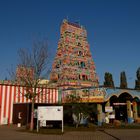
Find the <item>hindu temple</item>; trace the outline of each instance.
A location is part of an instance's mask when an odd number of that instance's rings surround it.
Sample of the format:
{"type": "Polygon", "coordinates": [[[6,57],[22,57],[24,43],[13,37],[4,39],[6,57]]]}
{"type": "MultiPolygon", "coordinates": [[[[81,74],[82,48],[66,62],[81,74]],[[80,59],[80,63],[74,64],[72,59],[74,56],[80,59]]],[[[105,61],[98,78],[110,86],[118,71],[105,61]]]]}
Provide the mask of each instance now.
{"type": "Polygon", "coordinates": [[[54,81],[60,89],[61,88],[69,88],[88,87],[92,87],[90,86],[98,87],[99,84],[97,75],[95,69],[95,65],[90,51],[89,44],[87,40],[87,32],[85,28],[77,23],[72,23],[64,19],[60,28],[60,37],[56,54],[53,64],[52,69],[52,71],[50,75],[50,80],[54,81]]]}

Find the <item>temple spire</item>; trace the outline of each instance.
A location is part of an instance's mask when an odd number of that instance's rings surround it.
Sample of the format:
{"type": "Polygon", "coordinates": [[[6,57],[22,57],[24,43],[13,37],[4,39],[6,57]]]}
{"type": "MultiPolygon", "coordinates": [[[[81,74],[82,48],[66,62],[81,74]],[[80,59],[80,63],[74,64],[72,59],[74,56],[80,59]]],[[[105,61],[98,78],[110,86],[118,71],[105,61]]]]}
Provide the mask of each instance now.
{"type": "Polygon", "coordinates": [[[50,75],[50,80],[56,82],[58,87],[70,88],[79,87],[89,87],[91,86],[98,87],[98,78],[96,74],[94,61],[93,61],[89,46],[87,39],[87,32],[84,28],[84,27],[79,24],[70,22],[67,20],[63,20],[63,22],[60,29],[60,39],[58,43],[58,47],[55,59],[52,68],[51,77],[50,75]]]}

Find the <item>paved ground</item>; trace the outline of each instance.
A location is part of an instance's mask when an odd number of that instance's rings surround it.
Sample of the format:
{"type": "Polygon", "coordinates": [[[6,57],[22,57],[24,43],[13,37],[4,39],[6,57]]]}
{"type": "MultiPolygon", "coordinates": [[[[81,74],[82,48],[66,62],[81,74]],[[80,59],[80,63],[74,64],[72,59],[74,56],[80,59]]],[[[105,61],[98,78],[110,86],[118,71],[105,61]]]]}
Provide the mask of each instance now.
{"type": "Polygon", "coordinates": [[[22,128],[18,128],[15,126],[0,126],[0,140],[140,140],[140,130],[138,129],[107,129],[103,131],[86,132],[68,132],[62,135],[50,135],[36,134],[24,132],[17,131],[22,128]]]}

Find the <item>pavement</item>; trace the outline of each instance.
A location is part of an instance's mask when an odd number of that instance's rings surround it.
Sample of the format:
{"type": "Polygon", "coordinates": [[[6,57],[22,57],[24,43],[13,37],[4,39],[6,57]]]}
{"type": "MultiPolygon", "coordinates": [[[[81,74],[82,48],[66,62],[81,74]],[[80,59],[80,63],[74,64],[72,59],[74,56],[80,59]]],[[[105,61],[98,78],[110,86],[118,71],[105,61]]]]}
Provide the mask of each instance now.
{"type": "Polygon", "coordinates": [[[11,125],[9,126],[0,126],[0,140],[131,140],[135,139],[136,140],[140,140],[140,129],[111,129],[97,130],[92,132],[90,131],[75,131],[67,132],[62,135],[51,135],[37,134],[26,132],[22,132],[18,130],[22,129],[24,128],[17,128],[17,126],[11,125]]]}

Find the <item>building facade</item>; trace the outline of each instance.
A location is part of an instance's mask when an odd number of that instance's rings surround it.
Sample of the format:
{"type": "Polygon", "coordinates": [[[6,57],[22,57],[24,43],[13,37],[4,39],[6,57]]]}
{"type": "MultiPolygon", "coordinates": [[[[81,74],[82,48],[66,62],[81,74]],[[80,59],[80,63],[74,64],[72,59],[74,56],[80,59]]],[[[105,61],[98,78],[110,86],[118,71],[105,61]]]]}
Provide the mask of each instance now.
{"type": "MultiPolygon", "coordinates": [[[[22,86],[17,84],[14,84],[10,82],[3,83],[5,82],[0,82],[0,125],[5,124],[11,124],[13,121],[13,114],[14,110],[13,106],[16,104],[20,105],[24,104],[28,104],[32,102],[32,101],[25,96],[26,92],[25,87],[22,86]]],[[[51,89],[44,87],[38,87],[37,90],[38,95],[36,96],[35,100],[35,104],[41,105],[42,104],[56,104],[62,101],[60,96],[59,98],[58,89],[51,89]]],[[[16,117],[18,117],[17,115],[16,117]]]]}
{"type": "MultiPolygon", "coordinates": [[[[96,112],[94,112],[97,116],[98,125],[102,125],[103,119],[103,114],[109,117],[114,115],[114,119],[122,120],[126,120],[131,123],[139,118],[140,114],[140,90],[131,90],[125,89],[107,88],[99,87],[98,77],[97,76],[94,62],[90,51],[89,44],[87,40],[87,33],[84,27],[83,27],[78,24],[72,23],[66,20],[64,20],[61,26],[60,33],[61,33],[60,38],[58,45],[56,56],[53,63],[52,70],[50,76],[50,80],[55,88],[49,88],[48,81],[39,79],[39,86],[41,86],[37,88],[37,95],[35,101],[36,106],[45,105],[58,105],[58,103],[63,103],[64,105],[67,101],[67,96],[73,94],[80,97],[79,103],[89,103],[95,104],[96,108],[96,112]]],[[[17,80],[13,82],[11,81],[0,81],[0,124],[9,124],[13,123],[13,118],[18,117],[18,113],[25,112],[24,115],[29,112],[31,112],[28,108],[28,104],[31,104],[32,101],[26,97],[26,87],[22,86],[22,82],[21,81],[22,77],[33,79],[34,71],[30,68],[26,68],[23,66],[18,66],[16,73],[17,80]]],[[[17,123],[16,118],[14,123],[17,123]]]]}

